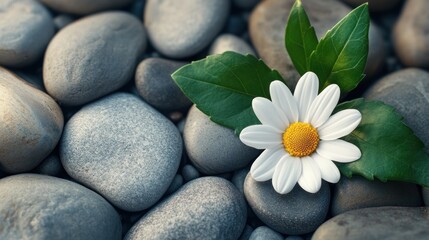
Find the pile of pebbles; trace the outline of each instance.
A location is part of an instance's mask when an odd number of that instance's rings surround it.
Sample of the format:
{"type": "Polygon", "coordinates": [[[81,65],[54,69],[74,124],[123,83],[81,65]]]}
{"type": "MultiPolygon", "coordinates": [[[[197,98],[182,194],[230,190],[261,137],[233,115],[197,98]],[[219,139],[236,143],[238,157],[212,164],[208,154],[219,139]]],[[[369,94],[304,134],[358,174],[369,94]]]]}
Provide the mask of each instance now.
{"type": "MultiPolygon", "coordinates": [[[[271,67],[279,70],[289,87],[293,89],[299,77],[284,49],[284,25],[294,0],[95,0],[0,0],[0,239],[279,239],[426,239],[429,232],[429,190],[410,183],[369,181],[360,177],[342,178],[338,184],[323,183],[320,191],[315,194],[307,193],[298,186],[288,195],[278,195],[269,182],[256,182],[248,174],[250,165],[260,152],[242,144],[232,131],[214,123],[188,100],[171,79],[171,73],[191,61],[227,51],[251,54],[261,58],[271,67]]],[[[395,107],[429,151],[429,33],[429,0],[369,0],[371,19],[369,55],[364,83],[346,98],[362,97],[383,101],[395,107]]],[[[362,0],[302,0],[319,38],[362,0]]]]}

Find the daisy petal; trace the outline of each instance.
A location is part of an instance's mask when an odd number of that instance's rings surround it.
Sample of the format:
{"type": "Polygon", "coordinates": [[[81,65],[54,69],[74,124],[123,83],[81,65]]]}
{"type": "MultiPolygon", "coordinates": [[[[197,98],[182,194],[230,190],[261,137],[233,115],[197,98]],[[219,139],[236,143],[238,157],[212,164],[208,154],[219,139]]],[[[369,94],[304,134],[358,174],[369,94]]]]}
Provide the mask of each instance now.
{"type": "Polygon", "coordinates": [[[321,184],[321,172],[317,164],[316,164],[314,159],[308,156],[307,157],[303,157],[301,158],[302,164],[302,172],[301,176],[298,181],[299,185],[306,191],[310,193],[315,193],[320,190],[321,184]]]}
{"type": "Polygon", "coordinates": [[[283,156],[280,160],[276,166],[273,176],[272,181],[273,186],[276,191],[281,194],[285,194],[291,191],[294,187],[301,175],[302,165],[300,160],[301,159],[289,156],[283,156]]]}
{"type": "Polygon", "coordinates": [[[318,93],[319,86],[319,82],[318,78],[316,74],[312,72],[307,72],[302,76],[298,82],[294,92],[294,96],[297,102],[299,113],[299,121],[303,121],[313,101],[316,97],[318,93]]]}
{"type": "Polygon", "coordinates": [[[321,155],[321,156],[334,161],[345,163],[355,161],[361,157],[361,152],[359,148],[352,144],[343,140],[338,139],[336,140],[331,140],[327,141],[323,140],[319,142],[319,146],[317,147],[316,152],[321,155]]]}
{"type": "Polygon", "coordinates": [[[285,148],[279,147],[281,148],[270,149],[266,149],[254,162],[251,167],[250,171],[251,175],[256,181],[261,181],[259,182],[270,180],[272,177],[274,173],[275,167],[280,159],[287,154],[284,149],[285,148]]]}
{"type": "Polygon", "coordinates": [[[349,134],[358,126],[361,120],[361,114],[358,110],[354,109],[348,109],[339,112],[330,117],[323,125],[318,128],[319,137],[323,140],[334,140],[340,138],[349,134]]]}
{"type": "Polygon", "coordinates": [[[281,131],[284,131],[289,124],[289,123],[286,117],[281,110],[272,103],[272,102],[265,98],[261,97],[257,97],[253,99],[252,103],[252,107],[254,111],[255,114],[260,121],[263,125],[269,125],[281,131]]]}
{"type": "Polygon", "coordinates": [[[333,183],[337,183],[340,179],[340,173],[337,167],[331,160],[327,159],[316,153],[315,153],[311,155],[311,156],[319,167],[321,174],[322,179],[326,180],[328,182],[333,183]]]}
{"type": "Polygon", "coordinates": [[[251,147],[258,149],[264,149],[276,147],[282,144],[282,133],[270,126],[266,125],[251,125],[251,126],[244,128],[240,134],[240,140],[245,144],[251,147]]]}
{"type": "Polygon", "coordinates": [[[310,122],[313,127],[317,128],[326,122],[334,109],[338,103],[340,95],[340,90],[337,84],[332,84],[327,87],[316,97],[311,105],[307,116],[305,117],[304,122],[310,122]]]}
{"type": "Polygon", "coordinates": [[[276,80],[277,81],[273,81],[270,85],[270,94],[272,102],[282,110],[286,116],[290,124],[298,121],[299,114],[298,109],[298,107],[295,99],[289,89],[285,84],[280,81],[276,80]]]}

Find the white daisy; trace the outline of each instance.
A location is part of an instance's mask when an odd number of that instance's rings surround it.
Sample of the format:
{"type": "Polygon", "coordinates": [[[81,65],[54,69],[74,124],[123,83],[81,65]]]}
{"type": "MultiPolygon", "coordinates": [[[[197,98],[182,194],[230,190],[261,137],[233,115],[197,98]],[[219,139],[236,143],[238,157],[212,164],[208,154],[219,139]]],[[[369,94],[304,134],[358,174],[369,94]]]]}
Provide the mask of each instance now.
{"type": "Polygon", "coordinates": [[[340,178],[340,173],[333,161],[345,163],[357,160],[361,157],[361,151],[354,145],[338,138],[348,135],[358,126],[361,120],[361,115],[359,111],[354,109],[347,109],[330,116],[339,101],[340,90],[337,84],[328,85],[318,96],[319,82],[317,76],[313,72],[308,72],[301,77],[297,85],[293,96],[290,91],[281,81],[273,81],[270,85],[270,93],[272,101],[261,97],[253,98],[252,107],[255,114],[262,124],[249,126],[242,130],[240,138],[244,144],[259,149],[266,149],[254,162],[250,171],[252,177],[257,181],[266,181],[272,179],[273,188],[279,193],[284,194],[290,192],[297,182],[307,192],[315,193],[321,188],[321,178],[332,183],[338,182],[340,178]]]}

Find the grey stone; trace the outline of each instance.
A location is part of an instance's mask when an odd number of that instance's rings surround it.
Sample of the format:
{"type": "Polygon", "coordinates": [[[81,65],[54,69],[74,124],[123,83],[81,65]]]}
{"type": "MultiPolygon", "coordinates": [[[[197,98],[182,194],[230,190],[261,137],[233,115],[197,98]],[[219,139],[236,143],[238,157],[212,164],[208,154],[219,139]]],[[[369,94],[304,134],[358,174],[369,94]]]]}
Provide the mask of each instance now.
{"type": "Polygon", "coordinates": [[[246,206],[244,198],[231,183],[223,179],[215,177],[203,177],[192,181],[186,184],[178,191],[172,195],[163,202],[153,208],[135,224],[125,237],[126,240],[137,239],[224,239],[237,239],[245,227],[246,217],[246,206]]]}
{"type": "Polygon", "coordinates": [[[393,30],[393,41],[396,53],[399,58],[405,66],[424,68],[429,68],[429,36],[428,32],[429,26],[429,1],[423,0],[415,0],[413,1],[406,1],[400,16],[393,30]]]}
{"type": "Polygon", "coordinates": [[[77,112],[66,124],[60,146],[60,158],[67,173],[73,178],[98,192],[118,208],[128,211],[140,211],[148,208],[157,202],[167,190],[176,174],[180,162],[182,151],[182,140],[176,127],[166,118],[146,103],[131,94],[117,93],[87,105],[77,112]]]}
{"type": "Polygon", "coordinates": [[[169,111],[182,110],[190,107],[192,103],[190,101],[183,93],[171,77],[171,74],[185,64],[185,62],[179,62],[158,58],[147,58],[138,65],[135,76],[136,87],[140,96],[147,102],[154,107],[159,110],[168,112],[169,111]]]}
{"type": "Polygon", "coordinates": [[[277,232],[266,226],[259,226],[261,227],[257,227],[252,233],[249,239],[250,240],[283,240],[284,238],[281,234],[277,232]]]}
{"type": "Polygon", "coordinates": [[[247,21],[243,15],[241,14],[231,14],[228,18],[226,25],[223,31],[222,32],[235,35],[237,36],[241,36],[241,35],[246,33],[247,29],[247,21]]]}
{"type": "Polygon", "coordinates": [[[244,183],[247,175],[249,171],[249,169],[248,168],[245,168],[235,171],[231,180],[231,181],[237,188],[240,192],[244,194],[244,183]]]}
{"type": "Polygon", "coordinates": [[[81,105],[105,95],[119,88],[132,78],[137,61],[146,46],[146,39],[144,30],[140,21],[130,14],[123,12],[107,12],[89,16],[74,22],[67,26],[56,35],[50,43],[46,52],[43,68],[43,74],[45,86],[49,94],[62,103],[68,105],[81,105]]]}
{"type": "Polygon", "coordinates": [[[185,58],[196,54],[209,45],[210,43],[222,29],[228,17],[230,5],[230,0],[203,1],[199,0],[184,0],[180,1],[172,0],[165,0],[161,1],[155,0],[147,0],[145,8],[144,19],[144,23],[147,29],[149,38],[155,49],[167,56],[173,58],[185,58]]]}
{"type": "Polygon", "coordinates": [[[247,225],[246,225],[242,233],[238,239],[239,240],[249,240],[250,236],[251,236],[254,229],[251,226],[247,225]]]}
{"type": "Polygon", "coordinates": [[[246,178],[244,186],[244,192],[248,203],[258,218],[262,221],[269,227],[283,234],[293,235],[297,235],[309,233],[313,231],[323,223],[327,215],[329,209],[330,195],[329,185],[325,182],[323,182],[320,190],[316,193],[308,193],[297,185],[290,193],[282,195],[277,193],[272,186],[272,181],[260,182],[255,181],[249,174],[246,178]]]}
{"type": "MultiPolygon", "coordinates": [[[[287,85],[293,90],[300,76],[294,67],[291,60],[284,47],[284,28],[291,8],[295,0],[267,0],[262,2],[255,8],[250,17],[249,24],[249,30],[252,41],[258,54],[265,62],[270,67],[278,70],[286,81],[287,85]]],[[[352,10],[349,7],[336,0],[328,0],[324,1],[314,0],[301,1],[306,11],[319,39],[331,28],[352,10]]],[[[385,59],[385,46],[378,29],[374,27],[370,27],[369,38],[369,57],[367,63],[365,72],[369,78],[374,76],[380,69],[385,59]]]]}
{"type": "Polygon", "coordinates": [[[169,195],[177,191],[184,183],[183,177],[181,175],[177,174],[172,181],[169,187],[166,192],[166,195],[169,195]]]}
{"type": "Polygon", "coordinates": [[[61,162],[59,158],[56,154],[51,154],[51,155],[46,158],[46,159],[42,161],[42,163],[37,166],[34,170],[35,173],[46,175],[55,176],[59,176],[64,170],[62,166],[61,162]]]}
{"type": "Polygon", "coordinates": [[[65,13],[80,15],[84,15],[102,11],[121,8],[130,5],[134,0],[93,0],[89,1],[85,0],[72,0],[74,1],[66,0],[39,0],[44,4],[49,7],[57,11],[65,13]]]}
{"type": "Polygon", "coordinates": [[[55,147],[61,136],[64,122],[62,113],[60,108],[57,104],[51,97],[22,80],[11,72],[5,69],[0,67],[0,100],[1,106],[0,117],[1,121],[0,136],[0,168],[6,172],[11,173],[18,173],[28,171],[37,166],[55,147]]]}
{"type": "Polygon", "coordinates": [[[425,205],[425,206],[429,206],[429,188],[425,187],[422,187],[422,195],[425,205]]]}
{"type": "Polygon", "coordinates": [[[46,92],[46,91],[43,84],[43,79],[41,74],[37,74],[32,72],[20,71],[16,71],[13,73],[17,75],[23,80],[24,80],[31,85],[41,91],[46,92]]]}
{"type": "Polygon", "coordinates": [[[189,111],[186,122],[183,135],[187,153],[194,166],[201,172],[207,174],[218,174],[237,170],[245,166],[255,159],[260,152],[243,144],[231,129],[219,125],[213,122],[203,113],[193,105],[189,111]]]}
{"type": "Polygon", "coordinates": [[[119,216],[115,210],[104,198],[92,191],[78,184],[59,178],[34,174],[21,174],[0,179],[0,221],[1,225],[0,230],[0,239],[62,239],[66,240],[79,239],[120,239],[121,235],[121,224],[119,216]]]}
{"type": "Polygon", "coordinates": [[[389,181],[384,183],[376,179],[374,181],[370,181],[358,176],[354,176],[351,178],[342,177],[340,181],[336,184],[333,192],[331,204],[331,212],[333,216],[352,210],[369,207],[392,206],[406,206],[413,207],[422,206],[422,201],[419,188],[414,184],[399,182],[393,182],[389,181]]]}
{"type": "Polygon", "coordinates": [[[60,30],[74,21],[75,21],[75,18],[73,16],[66,14],[60,14],[55,17],[54,20],[53,19],[56,29],[60,30]]]}
{"type": "Polygon", "coordinates": [[[372,12],[385,12],[393,9],[398,6],[398,4],[402,2],[402,0],[341,0],[344,2],[355,8],[362,4],[367,3],[368,3],[369,10],[372,12]]]}
{"type": "Polygon", "coordinates": [[[197,169],[193,166],[189,164],[185,164],[187,165],[183,166],[181,173],[182,173],[183,178],[185,182],[188,182],[195,179],[200,177],[200,174],[197,169]]]}
{"type": "Polygon", "coordinates": [[[41,58],[49,42],[54,34],[54,27],[53,20],[46,8],[37,1],[33,0],[2,0],[0,3],[0,10],[1,14],[0,21],[0,65],[10,67],[23,67],[32,64],[36,61],[41,58]]]}
{"type": "Polygon", "coordinates": [[[245,9],[249,9],[254,7],[262,0],[233,0],[234,5],[240,8],[245,9]]]}
{"type": "Polygon", "coordinates": [[[256,55],[254,51],[245,41],[238,37],[234,35],[230,34],[223,34],[218,36],[212,44],[209,51],[209,54],[219,54],[223,53],[227,51],[231,51],[239,53],[245,55],[247,54],[256,55]]]}
{"type": "Polygon", "coordinates": [[[427,239],[429,234],[429,208],[421,207],[422,208],[400,207],[377,207],[375,208],[369,208],[350,211],[337,216],[329,220],[319,227],[312,237],[312,240],[320,240],[324,239],[337,240],[343,239],[354,240],[359,240],[363,239],[370,240],[386,239],[393,240],[400,240],[407,239],[420,240],[427,239]]]}
{"type": "Polygon", "coordinates": [[[429,73],[425,71],[411,68],[412,69],[406,69],[387,75],[379,80],[364,93],[364,97],[371,100],[379,100],[394,107],[398,113],[404,117],[404,121],[424,143],[428,152],[429,150],[429,131],[427,131],[427,126],[429,126],[429,73]]]}

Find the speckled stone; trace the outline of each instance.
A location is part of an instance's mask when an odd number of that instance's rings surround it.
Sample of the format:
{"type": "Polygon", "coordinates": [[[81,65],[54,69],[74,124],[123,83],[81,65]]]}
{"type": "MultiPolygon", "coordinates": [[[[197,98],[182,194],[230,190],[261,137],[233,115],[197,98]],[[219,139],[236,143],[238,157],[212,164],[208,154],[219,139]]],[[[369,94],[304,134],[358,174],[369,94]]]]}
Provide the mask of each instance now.
{"type": "Polygon", "coordinates": [[[266,226],[261,226],[254,229],[249,239],[250,240],[283,240],[284,238],[281,234],[277,232],[266,226]]]}
{"type": "Polygon", "coordinates": [[[238,239],[239,240],[249,240],[249,239],[251,235],[254,230],[251,226],[247,225],[246,225],[242,233],[238,239]]]}
{"type": "Polygon", "coordinates": [[[364,97],[371,100],[380,100],[392,106],[404,117],[404,121],[414,132],[424,143],[428,152],[429,150],[429,132],[427,129],[429,125],[429,73],[423,70],[410,68],[401,70],[388,75],[380,79],[365,92],[364,97]]]}
{"type": "Polygon", "coordinates": [[[217,37],[212,44],[209,50],[209,54],[219,54],[223,53],[227,51],[231,51],[239,53],[244,55],[249,54],[256,56],[256,54],[250,45],[248,44],[242,39],[234,35],[230,34],[222,34],[217,37]]]}
{"type": "Polygon", "coordinates": [[[39,0],[44,4],[49,7],[57,11],[67,13],[79,15],[84,15],[107,10],[121,8],[130,5],[134,0],[93,0],[89,1],[85,0],[72,0],[74,1],[66,0],[39,0]]]}
{"type": "Polygon", "coordinates": [[[304,190],[297,184],[291,192],[283,195],[276,192],[272,186],[272,181],[260,182],[256,181],[248,174],[245,181],[244,188],[244,192],[248,203],[258,218],[262,221],[269,227],[283,234],[293,235],[297,235],[309,233],[318,228],[324,221],[328,213],[330,200],[330,192],[329,185],[324,181],[321,188],[316,194],[309,193],[304,190]]]}
{"type": "Polygon", "coordinates": [[[121,224],[119,216],[115,210],[104,198],[92,191],[78,184],[62,179],[53,177],[34,174],[22,174],[4,178],[0,180],[0,239],[62,239],[66,240],[81,239],[103,239],[110,240],[120,239],[121,235],[121,224]]]}
{"type": "Polygon", "coordinates": [[[227,19],[229,12],[230,4],[230,0],[203,1],[199,0],[165,0],[161,1],[157,0],[147,0],[145,8],[144,23],[148,31],[149,38],[153,46],[161,53],[171,58],[183,58],[191,56],[199,52],[210,44],[210,43],[222,29],[227,19]]]}
{"type": "MultiPolygon", "coordinates": [[[[249,20],[249,30],[251,39],[258,54],[265,62],[270,67],[278,70],[285,80],[288,86],[293,89],[300,76],[294,67],[284,47],[284,27],[289,15],[289,12],[295,0],[264,0],[253,11],[249,20]]],[[[350,7],[336,0],[327,0],[323,1],[315,0],[306,0],[301,2],[306,10],[306,11],[319,39],[332,27],[351,11],[350,7]]],[[[368,78],[374,76],[381,68],[385,60],[385,45],[381,35],[376,27],[370,27],[369,36],[369,55],[365,72],[368,78]]]]}
{"type": "Polygon", "coordinates": [[[43,92],[33,87],[9,71],[0,67],[0,120],[1,124],[0,133],[0,168],[6,172],[11,173],[18,173],[28,171],[34,168],[45,158],[46,158],[55,147],[61,136],[63,125],[63,117],[61,109],[53,99],[43,92]]]}
{"type": "Polygon", "coordinates": [[[183,177],[179,174],[177,174],[172,181],[172,182],[166,192],[166,195],[169,195],[175,192],[183,186],[184,182],[184,181],[183,177]]]}
{"type": "Polygon", "coordinates": [[[200,177],[200,174],[196,168],[190,164],[186,164],[182,169],[181,171],[183,178],[185,182],[188,182],[195,179],[200,177]]]}
{"type": "Polygon", "coordinates": [[[67,173],[73,178],[98,192],[114,205],[119,208],[128,211],[140,211],[148,208],[157,202],[167,190],[176,174],[182,154],[182,140],[176,127],[166,118],[143,101],[133,95],[124,93],[118,93],[109,96],[87,105],[77,112],[66,124],[60,146],[60,158],[67,173]]]}
{"type": "Polygon", "coordinates": [[[194,165],[200,172],[213,175],[237,170],[244,167],[256,158],[260,152],[243,144],[231,129],[219,125],[211,121],[208,116],[203,113],[194,105],[193,105],[190,110],[187,117],[183,135],[187,154],[194,165]]]}
{"type": "Polygon", "coordinates": [[[429,234],[429,208],[421,207],[422,208],[399,207],[378,207],[376,208],[369,208],[350,211],[337,216],[329,220],[319,227],[312,237],[312,240],[323,240],[327,239],[334,240],[340,240],[344,239],[353,240],[377,240],[381,239],[398,240],[408,239],[419,240],[427,239],[429,234]]]}
{"type": "Polygon", "coordinates": [[[231,180],[231,181],[237,188],[240,192],[244,194],[244,183],[247,175],[249,171],[249,169],[248,168],[245,168],[235,171],[231,180]]]}
{"type": "Polygon", "coordinates": [[[36,61],[41,58],[49,42],[54,34],[54,26],[52,17],[45,7],[35,0],[1,0],[0,5],[0,65],[10,67],[23,67],[32,64],[36,61]]]}
{"type": "Polygon", "coordinates": [[[429,68],[429,14],[429,1],[423,0],[415,0],[411,1],[406,1],[402,10],[402,12],[394,27],[392,37],[393,35],[393,41],[396,53],[399,58],[405,66],[424,68],[429,68]]]}
{"type": "Polygon", "coordinates": [[[331,207],[331,212],[333,216],[352,210],[369,207],[392,206],[404,206],[415,207],[422,206],[422,199],[420,193],[420,189],[414,184],[399,182],[393,182],[389,181],[384,183],[378,180],[370,181],[358,176],[354,176],[351,178],[342,177],[340,181],[335,185],[332,196],[331,207]]]}
{"type": "Polygon", "coordinates": [[[192,181],[186,184],[178,191],[161,203],[153,208],[135,224],[127,234],[125,240],[140,239],[222,239],[229,240],[238,239],[245,226],[246,218],[246,206],[244,198],[231,183],[223,179],[215,177],[203,177],[192,181]]]}
{"type": "Polygon", "coordinates": [[[57,30],[60,30],[74,21],[75,21],[75,18],[73,16],[66,14],[59,14],[61,15],[57,15],[54,19],[54,23],[57,30]]]}
{"type": "Polygon", "coordinates": [[[38,165],[34,170],[35,173],[46,175],[55,176],[59,176],[64,170],[62,166],[61,162],[59,158],[56,154],[52,154],[49,156],[38,165]]]}
{"type": "Polygon", "coordinates": [[[124,12],[107,12],[89,16],[74,22],[62,29],[51,41],[46,52],[43,68],[44,83],[48,93],[60,102],[67,105],[82,105],[116,90],[132,78],[136,64],[146,45],[146,36],[141,22],[132,15],[124,12]]]}
{"type": "Polygon", "coordinates": [[[167,112],[186,109],[190,107],[192,103],[183,93],[171,77],[171,74],[187,63],[183,62],[179,62],[158,58],[147,58],[138,65],[135,76],[136,87],[140,96],[147,102],[158,110],[167,112]]]}

